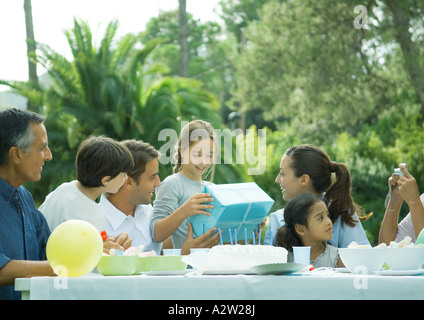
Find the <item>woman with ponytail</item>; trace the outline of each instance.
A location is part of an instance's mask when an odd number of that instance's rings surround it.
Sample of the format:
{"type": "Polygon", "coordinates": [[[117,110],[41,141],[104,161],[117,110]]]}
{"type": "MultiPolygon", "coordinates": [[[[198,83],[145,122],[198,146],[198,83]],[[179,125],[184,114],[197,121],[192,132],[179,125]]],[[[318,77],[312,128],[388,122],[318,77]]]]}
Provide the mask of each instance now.
{"type": "MultiPolygon", "coordinates": [[[[326,153],[322,150],[312,145],[305,144],[292,147],[285,152],[280,163],[280,171],[275,180],[281,187],[284,200],[290,200],[299,194],[309,193],[322,198],[328,209],[330,218],[333,223],[333,235],[330,242],[333,246],[340,248],[347,247],[353,240],[359,244],[370,244],[360,222],[363,219],[361,209],[354,201],[351,195],[351,176],[347,166],[342,163],[338,163],[331,161],[326,153]],[[332,176],[333,172],[335,176],[334,182],[332,176]]],[[[272,244],[271,234],[276,235],[278,228],[284,225],[284,208],[269,215],[269,226],[265,238],[265,244],[272,244]]]]}
{"type": "Polygon", "coordinates": [[[298,246],[310,246],[310,262],[315,268],[324,267],[344,267],[340,259],[338,253],[338,249],[328,243],[332,236],[332,223],[329,217],[327,206],[321,199],[311,194],[302,194],[290,200],[286,207],[284,212],[285,224],[278,229],[274,245],[283,247],[288,250],[287,262],[293,262],[293,247],[298,246]]]}

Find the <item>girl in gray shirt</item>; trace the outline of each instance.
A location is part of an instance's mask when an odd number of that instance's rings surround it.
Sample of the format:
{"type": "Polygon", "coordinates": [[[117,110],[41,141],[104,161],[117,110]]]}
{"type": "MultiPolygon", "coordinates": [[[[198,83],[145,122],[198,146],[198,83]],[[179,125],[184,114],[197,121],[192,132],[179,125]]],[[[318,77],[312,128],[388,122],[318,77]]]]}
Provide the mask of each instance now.
{"type": "Polygon", "coordinates": [[[186,239],[188,227],[186,219],[196,214],[201,214],[209,215],[211,214],[203,210],[213,208],[213,205],[204,203],[213,201],[209,194],[203,193],[205,184],[209,182],[203,181],[204,177],[211,172],[213,177],[215,153],[215,136],[213,128],[209,123],[199,120],[194,120],[183,127],[178,143],[177,157],[177,164],[174,168],[174,174],[166,178],[156,190],[156,196],[153,206],[153,217],[151,223],[152,233],[156,242],[162,242],[172,235],[173,244],[174,248],[181,248],[186,239]]]}

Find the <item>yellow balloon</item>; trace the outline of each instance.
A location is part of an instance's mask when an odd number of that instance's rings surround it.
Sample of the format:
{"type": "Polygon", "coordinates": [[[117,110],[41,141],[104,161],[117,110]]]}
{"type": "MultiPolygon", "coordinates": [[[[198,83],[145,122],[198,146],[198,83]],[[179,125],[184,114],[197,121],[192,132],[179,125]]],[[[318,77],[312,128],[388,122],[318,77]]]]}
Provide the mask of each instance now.
{"type": "Polygon", "coordinates": [[[100,260],[103,250],[103,241],[99,232],[92,224],[82,220],[70,220],[61,224],[55,228],[48,239],[46,249],[47,259],[54,272],[61,277],[78,277],[90,272],[94,269],[100,260]]]}

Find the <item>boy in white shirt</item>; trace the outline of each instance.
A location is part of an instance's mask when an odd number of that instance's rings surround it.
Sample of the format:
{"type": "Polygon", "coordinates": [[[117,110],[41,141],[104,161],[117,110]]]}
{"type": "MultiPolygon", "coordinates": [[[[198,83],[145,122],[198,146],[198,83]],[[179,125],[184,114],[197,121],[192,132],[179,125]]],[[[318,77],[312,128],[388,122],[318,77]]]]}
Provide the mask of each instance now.
{"type": "Polygon", "coordinates": [[[101,136],[99,137],[91,137],[82,142],[78,149],[76,160],[76,170],[77,180],[65,183],[61,185],[47,196],[44,202],[39,209],[44,215],[52,232],[60,223],[73,219],[79,219],[89,222],[95,226],[100,232],[105,222],[104,214],[102,209],[96,201],[101,194],[106,192],[113,193],[117,192],[127,178],[127,172],[131,170],[134,164],[131,153],[124,145],[110,138],[101,136]]]}

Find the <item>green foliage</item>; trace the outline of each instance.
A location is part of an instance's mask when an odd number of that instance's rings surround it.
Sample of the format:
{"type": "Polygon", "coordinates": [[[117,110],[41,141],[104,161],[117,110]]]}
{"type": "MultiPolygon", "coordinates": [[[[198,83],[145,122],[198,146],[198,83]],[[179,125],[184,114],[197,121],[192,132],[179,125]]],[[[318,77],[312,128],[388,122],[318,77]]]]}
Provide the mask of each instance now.
{"type": "MultiPolygon", "coordinates": [[[[43,111],[47,117],[46,125],[54,160],[47,165],[40,183],[28,185],[37,201],[42,202],[47,192],[52,190],[62,182],[74,179],[74,163],[77,148],[81,141],[90,135],[105,135],[119,140],[128,139],[142,139],[159,149],[158,135],[163,128],[172,129],[179,133],[181,120],[203,119],[210,122],[218,129],[222,126],[219,114],[219,103],[213,95],[204,89],[202,83],[196,80],[161,76],[156,67],[146,64],[146,59],[164,40],[154,38],[140,47],[140,36],[129,34],[115,42],[117,22],[111,22],[108,26],[99,48],[93,47],[91,30],[86,22],[74,20],[74,29],[65,32],[73,55],[73,60],[69,61],[44,44],[39,47],[40,54],[36,59],[48,70],[52,83],[48,88],[35,88],[36,95],[31,93],[35,90],[25,83],[14,84],[14,88],[29,99],[42,100],[43,111]]],[[[229,178],[239,182],[244,171],[225,166],[217,170],[216,178],[220,181],[229,182],[229,178]]],[[[160,174],[163,179],[172,172],[169,165],[160,167],[160,174]]]]}
{"type": "MultiPolygon", "coordinates": [[[[133,138],[146,140],[159,149],[162,142],[157,139],[161,129],[169,128],[179,132],[182,121],[198,118],[209,121],[217,129],[224,129],[226,116],[232,111],[238,111],[242,116],[241,127],[253,129],[244,135],[230,137],[232,163],[217,164],[214,183],[254,181],[276,201],[271,211],[284,207],[280,186],[274,182],[282,155],[291,145],[311,143],[325,150],[333,161],[348,164],[353,180],[352,192],[355,200],[365,211],[374,213],[363,225],[371,242],[377,243],[379,227],[384,213],[384,200],[388,190],[387,180],[398,163],[407,163],[421,190],[424,183],[424,149],[422,63],[418,58],[424,49],[422,2],[409,0],[367,1],[368,29],[356,29],[353,23],[358,14],[353,11],[359,2],[351,0],[295,0],[220,0],[221,16],[225,26],[212,22],[201,22],[188,13],[189,79],[178,78],[179,43],[177,11],[164,12],[151,19],[143,32],[116,39],[117,21],[110,23],[98,48],[93,45],[91,31],[86,22],[75,20],[74,28],[65,33],[73,55],[70,61],[44,45],[39,45],[36,60],[48,70],[51,82],[47,88],[26,83],[0,81],[29,98],[47,117],[47,127],[54,160],[46,165],[41,183],[32,184],[30,188],[38,202],[60,182],[73,179],[75,151],[82,139],[92,134],[103,134],[119,139],[133,138]],[[247,174],[256,165],[245,157],[250,151],[267,166],[262,174],[247,174]],[[243,141],[243,163],[233,163],[237,157],[236,147],[243,141]],[[262,144],[257,128],[266,128],[266,145],[262,144]]],[[[161,179],[172,173],[170,164],[161,166],[161,179]]],[[[409,209],[403,205],[402,217],[409,209]]]]}
{"type": "MultiPolygon", "coordinates": [[[[277,210],[285,206],[285,202],[282,197],[280,185],[274,181],[280,170],[280,161],[286,150],[291,146],[300,144],[301,142],[293,130],[279,131],[272,131],[267,128],[265,128],[264,136],[266,137],[266,153],[261,154],[266,165],[265,171],[263,174],[253,175],[251,177],[275,202],[270,212],[277,210]]],[[[255,129],[255,127],[251,127],[250,129],[255,129]]]]}
{"type": "MultiPolygon", "coordinates": [[[[230,95],[229,91],[233,83],[232,73],[233,73],[231,59],[236,57],[233,37],[226,35],[222,41],[223,35],[222,27],[217,23],[208,21],[203,23],[199,20],[195,19],[189,12],[187,15],[187,26],[189,35],[188,40],[189,62],[189,77],[202,82],[204,88],[214,94],[218,99],[220,105],[225,105],[230,95]]],[[[157,67],[162,68],[164,75],[170,76],[174,76],[178,75],[179,65],[179,32],[178,11],[162,12],[158,17],[154,17],[150,19],[146,26],[146,30],[140,34],[142,42],[146,42],[159,38],[163,38],[165,42],[151,54],[152,63],[157,67]]]]}

